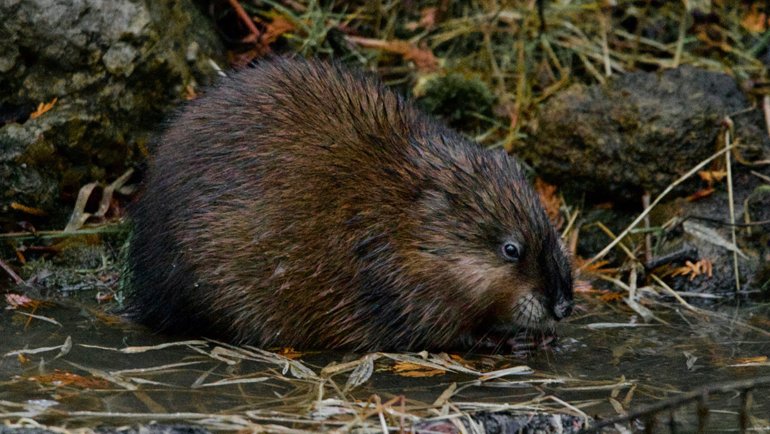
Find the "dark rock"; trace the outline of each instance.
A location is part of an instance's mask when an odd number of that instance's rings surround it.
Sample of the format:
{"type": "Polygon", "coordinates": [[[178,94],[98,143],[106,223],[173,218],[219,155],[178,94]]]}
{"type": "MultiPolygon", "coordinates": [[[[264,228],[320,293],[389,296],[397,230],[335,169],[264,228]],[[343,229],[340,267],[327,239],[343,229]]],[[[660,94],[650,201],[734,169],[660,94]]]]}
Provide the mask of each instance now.
{"type": "MultiPolygon", "coordinates": [[[[683,256],[671,264],[669,269],[685,265],[685,260],[695,261],[705,259],[712,263],[713,274],[674,276],[666,278],[670,286],[677,291],[714,294],[729,298],[734,295],[736,284],[733,252],[728,246],[732,245],[732,227],[730,223],[728,193],[721,188],[713,194],[693,202],[681,198],[661,205],[651,214],[652,226],[660,226],[676,215],[680,223],[668,230],[662,238],[655,241],[656,250],[655,259],[665,258],[675,252],[686,250],[694,253],[683,256]]],[[[760,178],[750,174],[734,174],[734,205],[736,220],[736,244],[741,253],[736,256],[742,292],[754,296],[768,293],[770,271],[766,264],[770,254],[770,225],[764,224],[746,226],[745,222],[768,222],[770,217],[770,191],[760,178]]],[[[651,270],[660,275],[667,275],[666,266],[651,270]]],[[[691,299],[694,304],[703,300],[691,299]]]]}
{"type": "Polygon", "coordinates": [[[588,198],[598,201],[611,200],[639,203],[641,193],[647,191],[654,195],[716,151],[723,118],[729,115],[734,122],[737,138],[741,143],[741,151],[745,159],[766,158],[770,153],[770,140],[762,129],[763,119],[757,110],[748,110],[751,106],[731,76],[690,67],[681,67],[660,73],[631,73],[616,77],[606,85],[586,87],[577,85],[550,100],[543,109],[532,141],[515,150],[518,155],[532,163],[540,175],[573,192],[588,193],[588,198]]]}
{"type": "Polygon", "coordinates": [[[9,207],[12,202],[43,209],[61,221],[73,200],[80,186],[88,182],[116,178],[134,161],[141,159],[143,148],[160,119],[183,98],[186,87],[210,82],[216,72],[209,60],[222,52],[215,31],[191,0],[160,2],[149,0],[122,0],[106,2],[95,0],[5,0],[0,2],[0,86],[0,112],[3,116],[0,135],[0,224],[20,219],[9,207]],[[55,99],[52,110],[35,119],[21,112],[55,99]]]}

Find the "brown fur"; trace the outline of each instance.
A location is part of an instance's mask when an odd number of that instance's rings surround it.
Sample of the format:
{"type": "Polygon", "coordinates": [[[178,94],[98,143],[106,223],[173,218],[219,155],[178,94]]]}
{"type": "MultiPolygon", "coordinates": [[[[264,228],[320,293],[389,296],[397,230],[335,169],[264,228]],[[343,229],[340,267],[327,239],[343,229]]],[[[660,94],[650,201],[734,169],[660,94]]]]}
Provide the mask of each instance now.
{"type": "Polygon", "coordinates": [[[135,226],[129,261],[133,291],[130,309],[138,320],[161,330],[200,333],[263,346],[292,346],[302,348],[403,349],[446,348],[493,329],[513,330],[516,326],[539,327],[570,313],[572,296],[571,268],[554,230],[516,162],[502,151],[486,151],[426,116],[372,78],[321,62],[274,59],[226,79],[184,109],[162,136],[151,160],[146,189],[131,213],[135,226]],[[502,258],[500,245],[510,238],[523,246],[523,257],[515,264],[502,258]]]}

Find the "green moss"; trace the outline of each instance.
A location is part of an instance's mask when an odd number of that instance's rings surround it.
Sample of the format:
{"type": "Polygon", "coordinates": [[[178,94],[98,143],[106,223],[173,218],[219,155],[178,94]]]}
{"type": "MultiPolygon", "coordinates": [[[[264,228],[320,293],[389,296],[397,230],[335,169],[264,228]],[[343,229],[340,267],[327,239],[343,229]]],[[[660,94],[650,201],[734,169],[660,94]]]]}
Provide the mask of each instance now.
{"type": "Polygon", "coordinates": [[[477,131],[484,124],[484,118],[492,118],[492,108],[495,101],[495,97],[483,81],[477,78],[468,78],[458,73],[453,73],[433,78],[426,83],[418,102],[421,108],[429,113],[443,118],[450,126],[467,131],[477,131]]]}

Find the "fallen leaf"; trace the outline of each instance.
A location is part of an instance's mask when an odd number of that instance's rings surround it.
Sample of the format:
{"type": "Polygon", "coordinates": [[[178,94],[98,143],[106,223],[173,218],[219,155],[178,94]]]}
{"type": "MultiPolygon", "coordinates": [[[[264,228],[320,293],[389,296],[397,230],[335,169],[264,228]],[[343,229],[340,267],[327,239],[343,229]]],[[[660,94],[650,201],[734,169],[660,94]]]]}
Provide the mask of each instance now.
{"type": "Polygon", "coordinates": [[[582,272],[590,274],[609,275],[613,275],[618,272],[618,268],[614,267],[609,267],[605,268],[605,266],[609,264],[609,261],[605,260],[601,260],[591,263],[587,265],[583,265],[585,262],[585,260],[581,258],[576,258],[577,266],[582,272]]]}
{"type": "Polygon", "coordinates": [[[425,7],[420,12],[420,20],[417,22],[410,22],[405,24],[405,28],[410,31],[415,31],[420,28],[428,30],[432,30],[435,26],[437,21],[438,11],[439,11],[437,7],[425,7]]]}
{"type": "Polygon", "coordinates": [[[414,62],[415,66],[421,71],[428,72],[436,70],[438,66],[438,60],[428,48],[422,48],[411,42],[400,40],[393,40],[389,41],[355,36],[346,36],[349,41],[363,47],[368,48],[377,49],[402,56],[406,60],[414,62]]]}
{"type": "Polygon", "coordinates": [[[263,44],[267,45],[271,44],[284,34],[295,30],[295,25],[284,16],[282,15],[275,15],[272,21],[266,24],[266,28],[261,36],[260,40],[263,44]]]}
{"type": "Polygon", "coordinates": [[[750,32],[757,33],[762,33],[767,30],[768,18],[766,14],[762,9],[762,4],[753,4],[742,18],[740,23],[742,27],[750,32]]]}
{"type": "Polygon", "coordinates": [[[439,375],[443,375],[447,372],[445,370],[437,369],[409,362],[396,362],[391,370],[398,375],[405,377],[431,377],[439,375]]]}
{"type": "Polygon", "coordinates": [[[546,182],[539,178],[535,179],[534,187],[551,222],[555,226],[558,231],[563,226],[564,220],[560,211],[562,203],[562,198],[557,193],[557,187],[546,182]]]}
{"type": "Polygon", "coordinates": [[[5,297],[9,309],[26,308],[37,308],[39,302],[35,301],[24,295],[12,293],[7,293],[5,297]]]}
{"type": "Polygon", "coordinates": [[[198,96],[197,92],[196,92],[194,87],[192,84],[188,84],[185,88],[184,98],[189,101],[192,100],[196,99],[198,96]]]}
{"type": "Polygon", "coordinates": [[[707,259],[702,259],[694,263],[690,261],[686,261],[684,266],[675,269],[671,274],[673,276],[689,276],[689,280],[692,281],[696,277],[705,274],[709,278],[713,277],[713,263],[707,259]]]}
{"type": "Polygon", "coordinates": [[[29,381],[33,381],[43,385],[56,386],[54,387],[71,386],[87,389],[103,389],[109,387],[109,382],[100,378],[89,376],[87,377],[69,372],[63,371],[57,369],[54,373],[38,376],[28,378],[29,381]]]}
{"type": "Polygon", "coordinates": [[[286,348],[282,348],[276,353],[282,356],[292,360],[301,358],[303,354],[302,352],[295,351],[294,348],[290,347],[284,347],[286,348]]]}
{"type": "Polygon", "coordinates": [[[699,171],[698,174],[700,178],[704,181],[708,182],[710,184],[714,182],[719,182],[723,180],[727,175],[727,170],[712,170],[710,171],[699,171]]]}
{"type": "Polygon", "coordinates": [[[51,110],[56,103],[58,99],[56,97],[48,103],[40,103],[37,108],[34,112],[30,114],[30,119],[35,119],[39,117],[45,113],[51,110]]]}
{"type": "Polygon", "coordinates": [[[716,230],[691,221],[685,221],[682,226],[685,232],[690,235],[717,246],[719,246],[731,251],[735,252],[744,259],[748,259],[748,258],[735,243],[730,242],[720,235],[716,230]]]}
{"type": "Polygon", "coordinates": [[[10,205],[11,208],[15,210],[20,211],[27,214],[38,216],[45,216],[48,214],[44,210],[24,205],[17,202],[12,202],[10,205]]]}
{"type": "Polygon", "coordinates": [[[708,188],[701,189],[697,191],[691,195],[686,197],[687,202],[693,202],[709,196],[715,192],[714,188],[710,187],[706,187],[708,188]]]}
{"type": "Polygon", "coordinates": [[[577,279],[574,283],[574,287],[573,291],[576,293],[584,293],[586,294],[591,293],[595,293],[604,294],[610,292],[606,290],[601,290],[595,289],[592,285],[590,281],[585,280],[581,279],[577,279]]]}
{"type": "Polygon", "coordinates": [[[736,364],[760,363],[764,363],[768,361],[768,356],[755,356],[753,357],[746,357],[736,358],[735,361],[736,364]]]}
{"type": "Polygon", "coordinates": [[[622,293],[616,292],[608,292],[599,296],[599,299],[605,302],[613,302],[622,301],[624,297],[622,293]]]}

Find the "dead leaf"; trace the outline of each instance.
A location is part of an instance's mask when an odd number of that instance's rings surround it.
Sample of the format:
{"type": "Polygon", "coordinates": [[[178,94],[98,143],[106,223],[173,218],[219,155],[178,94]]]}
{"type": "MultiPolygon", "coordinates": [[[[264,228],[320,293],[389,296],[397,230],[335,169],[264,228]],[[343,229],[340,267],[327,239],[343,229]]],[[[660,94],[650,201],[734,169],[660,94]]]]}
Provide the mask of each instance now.
{"type": "Polygon", "coordinates": [[[95,182],[84,185],[79,191],[78,196],[69,220],[63,232],[71,232],[80,229],[91,215],[91,214],[84,211],[90,197],[94,190],[99,184],[95,182]]]}
{"type": "Polygon", "coordinates": [[[304,353],[296,351],[295,350],[295,349],[291,347],[284,347],[286,348],[282,348],[276,353],[278,354],[289,359],[293,360],[298,359],[302,357],[304,353]]]}
{"type": "Polygon", "coordinates": [[[752,4],[749,9],[742,18],[740,23],[743,28],[752,33],[762,33],[767,30],[768,18],[765,11],[762,10],[762,4],[752,4]]]}
{"type": "Polygon", "coordinates": [[[736,358],[735,361],[736,364],[763,363],[764,363],[768,361],[768,357],[766,356],[756,356],[752,357],[746,357],[736,358]]]}
{"type": "Polygon", "coordinates": [[[109,382],[97,377],[89,376],[87,377],[69,372],[63,371],[56,369],[54,373],[38,376],[28,378],[29,381],[33,381],[43,385],[59,387],[64,386],[72,386],[85,389],[104,389],[109,386],[109,382]]]}
{"type": "Polygon", "coordinates": [[[398,375],[405,377],[431,377],[446,374],[445,370],[429,367],[409,362],[396,362],[392,368],[392,371],[398,375]]]}
{"type": "Polygon", "coordinates": [[[573,291],[576,293],[598,293],[603,294],[609,291],[595,289],[592,285],[590,281],[581,279],[577,279],[574,283],[574,287],[573,291]]]}
{"type": "Polygon", "coordinates": [[[581,271],[582,272],[590,274],[595,274],[611,276],[618,272],[618,268],[611,267],[603,268],[610,263],[606,260],[601,260],[585,265],[585,260],[582,258],[576,258],[576,264],[581,271]]]}
{"type": "Polygon", "coordinates": [[[420,12],[420,20],[417,22],[410,22],[405,24],[405,28],[410,31],[415,31],[421,28],[428,30],[432,30],[435,26],[437,22],[438,13],[439,11],[437,7],[425,7],[420,12]]]}
{"type": "Polygon", "coordinates": [[[694,263],[689,260],[685,262],[685,266],[677,268],[672,272],[671,276],[689,276],[689,281],[693,281],[695,277],[705,274],[709,278],[713,277],[713,264],[707,259],[702,259],[694,263]]]}
{"type": "Polygon", "coordinates": [[[710,184],[722,181],[727,175],[727,170],[711,170],[709,171],[699,171],[698,174],[700,178],[710,184]]]}
{"type": "Polygon", "coordinates": [[[599,299],[605,302],[613,302],[622,301],[624,297],[622,293],[616,292],[608,292],[599,296],[599,299]]]}
{"type": "Polygon", "coordinates": [[[20,211],[24,213],[36,216],[45,216],[48,214],[44,210],[24,205],[17,202],[12,202],[10,205],[11,208],[15,210],[20,211]]]}
{"type": "Polygon", "coordinates": [[[5,294],[6,303],[8,304],[8,308],[12,309],[23,308],[37,308],[40,303],[30,298],[25,295],[12,293],[5,294]]]}
{"type": "Polygon", "coordinates": [[[539,178],[535,179],[534,187],[551,222],[557,229],[561,229],[564,223],[564,219],[560,211],[562,203],[562,198],[557,193],[557,187],[544,181],[539,178]]]}
{"type": "Polygon", "coordinates": [[[198,96],[197,92],[196,92],[194,87],[192,84],[188,84],[185,88],[184,98],[189,101],[192,100],[196,99],[198,96]]]}
{"type": "Polygon", "coordinates": [[[702,199],[711,195],[714,193],[715,189],[711,187],[706,187],[708,188],[701,189],[697,191],[691,195],[686,197],[687,202],[693,202],[702,199]]]}
{"type": "Polygon", "coordinates": [[[276,41],[281,36],[284,34],[295,30],[295,25],[284,16],[282,15],[275,15],[273,20],[265,25],[265,30],[261,36],[260,41],[265,45],[269,45],[276,41]]]}
{"type": "Polygon", "coordinates": [[[49,103],[40,103],[37,108],[34,112],[30,114],[30,119],[35,119],[39,117],[45,113],[51,110],[57,102],[58,98],[54,97],[49,103]]]}
{"type": "Polygon", "coordinates": [[[727,240],[719,234],[716,230],[688,220],[683,223],[682,226],[685,232],[690,235],[717,246],[719,246],[731,251],[735,252],[744,259],[748,259],[748,258],[735,243],[727,240]]]}
{"type": "Polygon", "coordinates": [[[428,48],[422,48],[410,42],[401,40],[393,40],[389,41],[355,36],[346,36],[350,42],[366,48],[377,49],[402,56],[405,60],[412,61],[419,70],[425,72],[435,71],[438,66],[438,60],[428,48]]]}

